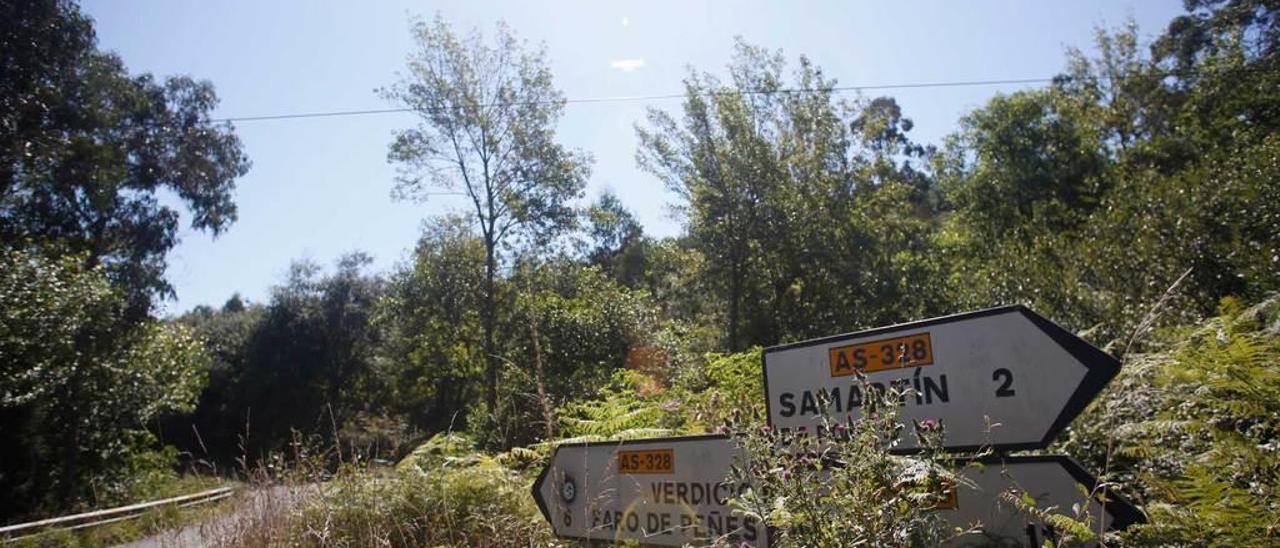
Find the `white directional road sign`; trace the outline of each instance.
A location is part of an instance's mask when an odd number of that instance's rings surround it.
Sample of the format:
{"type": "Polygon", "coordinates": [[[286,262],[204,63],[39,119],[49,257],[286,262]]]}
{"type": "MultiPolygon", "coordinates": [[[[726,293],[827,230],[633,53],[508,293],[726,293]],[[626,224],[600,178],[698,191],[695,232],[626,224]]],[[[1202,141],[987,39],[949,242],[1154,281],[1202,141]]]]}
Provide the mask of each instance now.
{"type": "Polygon", "coordinates": [[[1073,506],[1085,511],[1093,519],[1091,529],[1096,532],[1099,524],[1106,530],[1121,529],[1143,519],[1139,512],[1117,495],[1108,493],[1105,501],[1101,500],[1101,493],[1091,492],[1098,482],[1077,463],[1067,456],[1045,455],[1041,456],[1007,457],[1001,460],[990,460],[977,467],[972,460],[956,472],[966,480],[955,491],[955,495],[941,511],[950,524],[967,529],[976,525],[982,529],[979,533],[958,537],[951,544],[961,546],[973,545],[990,546],[1041,546],[1044,540],[1055,538],[1058,533],[1052,526],[1030,518],[1001,497],[1008,492],[1020,498],[1024,492],[1041,511],[1053,508],[1054,513],[1074,516],[1073,506]]]}
{"type": "MultiPolygon", "coordinates": [[[[773,347],[764,350],[764,377],[769,421],[774,427],[813,431],[821,423],[823,394],[827,394],[827,414],[840,421],[858,418],[864,395],[858,373],[864,373],[873,391],[894,387],[911,390],[901,399],[900,417],[904,420],[941,419],[945,427],[945,445],[949,450],[964,451],[987,447],[999,450],[1043,448],[1093,399],[1119,370],[1119,361],[1023,306],[1008,306],[773,347]]],[[[905,435],[899,450],[913,450],[917,440],[905,435]]]]}
{"type": "Polygon", "coordinates": [[[733,513],[727,500],[739,491],[739,485],[725,481],[738,448],[725,436],[711,435],[560,445],[533,487],[533,497],[559,537],[596,541],[635,540],[643,544],[671,546],[706,545],[720,538],[730,545],[768,546],[767,531],[757,520],[733,513]]]}
{"type": "MultiPolygon", "coordinates": [[[[712,435],[561,445],[532,487],[536,503],[559,537],[609,543],[633,540],[642,544],[667,546],[708,545],[719,539],[728,545],[768,546],[768,529],[753,519],[734,513],[727,501],[743,487],[725,480],[734,457],[740,453],[735,443],[726,436],[712,435]]],[[[1104,500],[1092,490],[1098,482],[1077,463],[1066,456],[1039,455],[1031,456],[958,460],[956,473],[962,478],[949,499],[937,509],[950,524],[964,529],[977,528],[978,532],[956,537],[949,543],[954,546],[981,545],[990,542],[1038,545],[1057,534],[1051,525],[1037,521],[1002,498],[1007,492],[1022,500],[1024,492],[1039,509],[1072,516],[1078,507],[1092,517],[1093,528],[1120,529],[1143,519],[1139,512],[1115,494],[1104,500]]]]}

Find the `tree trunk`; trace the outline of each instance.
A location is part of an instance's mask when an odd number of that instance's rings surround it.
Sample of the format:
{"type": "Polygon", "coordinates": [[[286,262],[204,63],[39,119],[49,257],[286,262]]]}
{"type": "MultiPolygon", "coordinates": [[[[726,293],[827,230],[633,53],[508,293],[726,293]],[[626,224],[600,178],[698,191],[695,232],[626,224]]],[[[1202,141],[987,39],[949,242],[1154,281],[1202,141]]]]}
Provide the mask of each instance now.
{"type": "Polygon", "coordinates": [[[739,343],[740,306],[742,289],[743,267],[740,261],[734,260],[731,268],[730,299],[728,345],[731,352],[739,352],[739,343]]]}
{"type": "Polygon", "coordinates": [[[498,415],[497,408],[497,383],[498,363],[495,348],[494,333],[496,321],[496,303],[495,288],[496,266],[496,245],[491,236],[486,238],[486,276],[484,302],[482,313],[483,317],[485,363],[486,371],[486,400],[489,412],[495,421],[498,415]]]}
{"type": "Polygon", "coordinates": [[[534,352],[535,378],[536,390],[544,421],[545,439],[550,440],[555,438],[555,418],[545,385],[545,378],[539,334],[537,313],[534,303],[535,294],[532,289],[532,283],[526,280],[526,291],[530,300],[529,325],[534,352]]]}
{"type": "Polygon", "coordinates": [[[58,481],[58,489],[55,495],[58,502],[65,507],[69,507],[76,497],[79,483],[81,434],[80,383],[79,366],[62,389],[63,395],[55,400],[64,403],[54,412],[58,418],[57,422],[64,431],[54,437],[60,445],[58,481]]]}

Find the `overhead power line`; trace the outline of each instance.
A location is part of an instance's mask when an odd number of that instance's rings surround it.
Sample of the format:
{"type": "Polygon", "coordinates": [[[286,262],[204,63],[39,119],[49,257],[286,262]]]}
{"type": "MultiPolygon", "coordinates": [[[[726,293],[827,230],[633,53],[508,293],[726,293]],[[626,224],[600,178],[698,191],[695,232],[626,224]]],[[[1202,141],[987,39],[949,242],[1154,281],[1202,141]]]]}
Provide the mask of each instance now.
{"type": "MultiPolygon", "coordinates": [[[[705,92],[706,96],[761,95],[797,94],[820,92],[841,92],[875,90],[988,86],[993,85],[1040,84],[1052,82],[1052,78],[1012,79],[930,82],[848,86],[837,86],[826,88],[786,88],[771,90],[733,90],[705,92]]],[[[412,108],[400,107],[398,108],[326,111],[231,117],[212,119],[214,123],[229,122],[246,122],[314,118],[342,117],[415,112],[412,108]]],[[[563,103],[570,104],[633,102],[680,99],[686,97],[685,93],[565,99],[563,103]]],[[[519,103],[496,103],[488,106],[514,106],[519,103]]]]}

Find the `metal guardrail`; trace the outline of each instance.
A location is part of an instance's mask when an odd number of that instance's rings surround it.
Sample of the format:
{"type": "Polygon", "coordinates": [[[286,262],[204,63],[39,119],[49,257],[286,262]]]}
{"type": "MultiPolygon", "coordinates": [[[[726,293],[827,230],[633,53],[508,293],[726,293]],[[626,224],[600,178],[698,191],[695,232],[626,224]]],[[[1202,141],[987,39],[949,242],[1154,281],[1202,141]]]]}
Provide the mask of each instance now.
{"type": "Polygon", "coordinates": [[[166,505],[176,505],[180,507],[188,507],[224,499],[232,496],[233,492],[228,486],[192,494],[96,511],[0,527],[0,539],[7,543],[44,533],[51,528],[67,530],[75,530],[98,526],[138,518],[147,510],[166,505]]]}

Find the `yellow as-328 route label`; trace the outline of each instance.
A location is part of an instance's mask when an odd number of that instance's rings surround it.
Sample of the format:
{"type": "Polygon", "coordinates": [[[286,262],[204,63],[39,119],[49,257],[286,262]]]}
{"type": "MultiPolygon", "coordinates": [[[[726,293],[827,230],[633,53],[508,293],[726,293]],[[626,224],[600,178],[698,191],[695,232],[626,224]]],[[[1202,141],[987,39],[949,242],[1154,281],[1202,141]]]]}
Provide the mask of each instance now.
{"type": "Polygon", "coordinates": [[[624,474],[659,474],[672,473],[674,469],[674,451],[669,449],[618,451],[618,472],[624,474]]]}
{"type": "Polygon", "coordinates": [[[859,371],[866,373],[909,367],[916,367],[934,364],[930,335],[926,332],[915,334],[892,338],[858,343],[846,346],[834,347],[829,350],[831,376],[836,377],[852,375],[859,371]]]}

